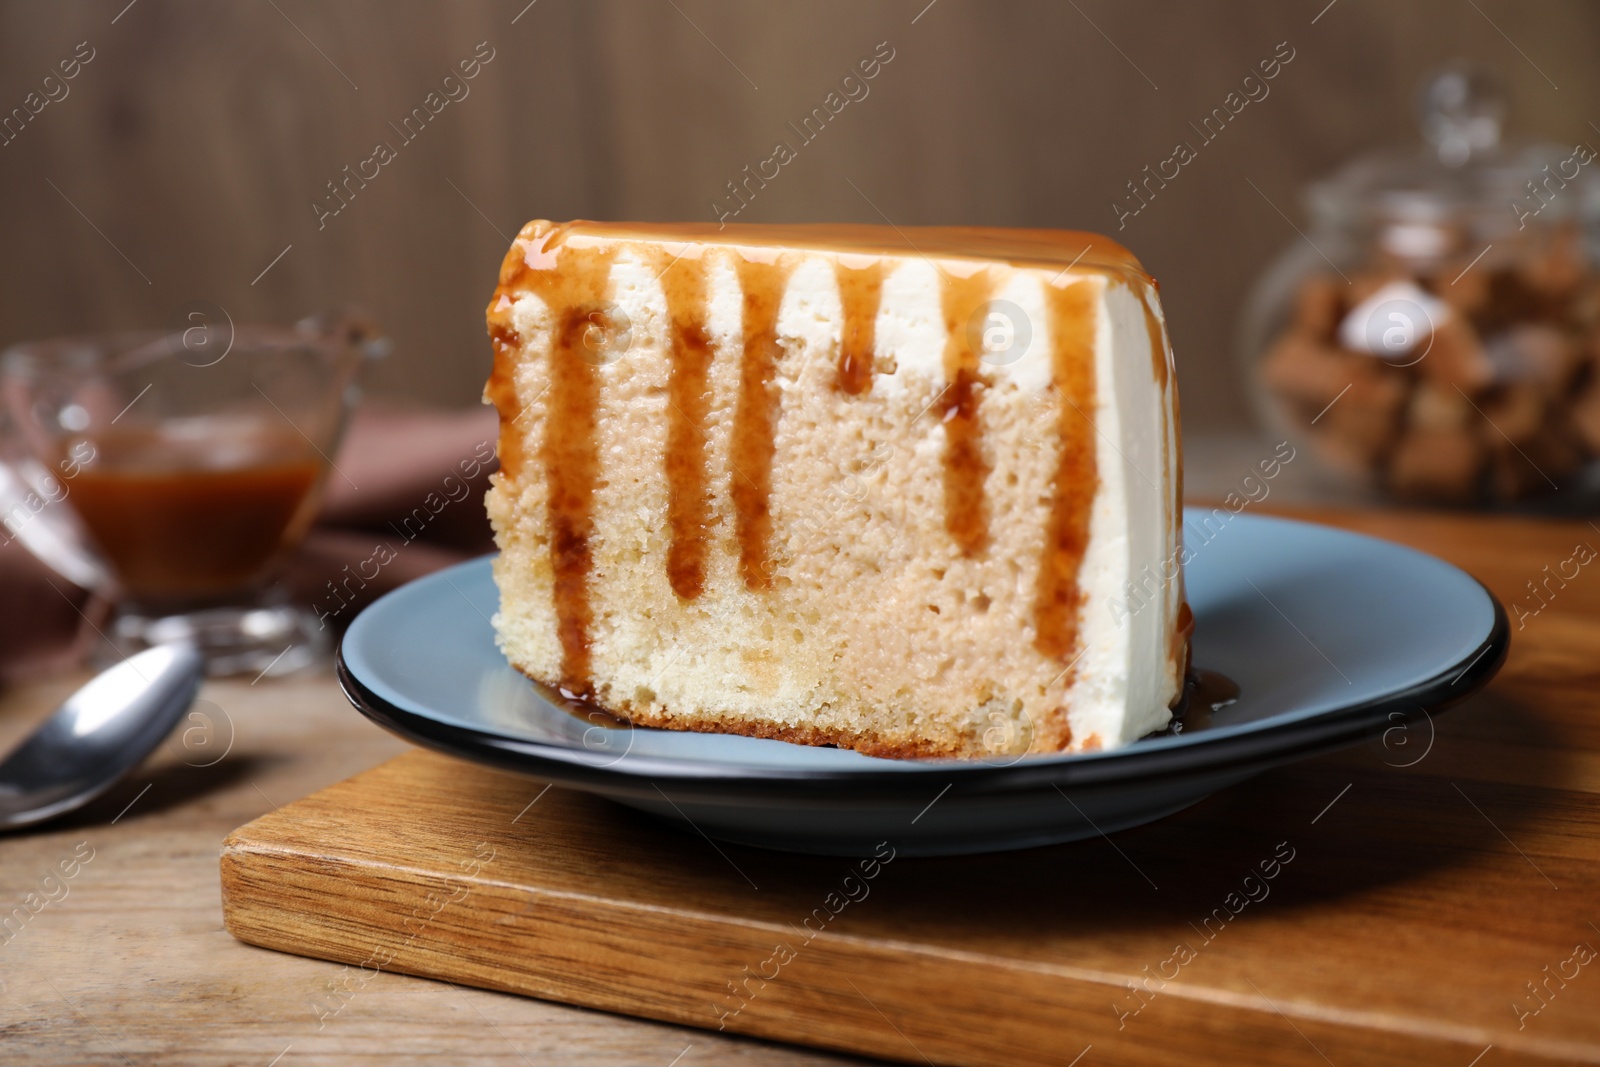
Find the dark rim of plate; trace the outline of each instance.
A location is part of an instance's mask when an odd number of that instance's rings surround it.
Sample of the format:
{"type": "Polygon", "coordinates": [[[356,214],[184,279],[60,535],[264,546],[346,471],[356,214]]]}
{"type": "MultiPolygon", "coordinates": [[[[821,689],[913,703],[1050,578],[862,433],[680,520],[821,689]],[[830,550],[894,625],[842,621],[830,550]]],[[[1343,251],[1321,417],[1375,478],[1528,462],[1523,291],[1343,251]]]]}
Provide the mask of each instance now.
{"type": "Polygon", "coordinates": [[[336,657],[337,678],[346,696],[367,718],[404,739],[444,753],[563,784],[603,788],[603,792],[654,796],[656,780],[673,783],[680,799],[721,799],[752,794],[824,799],[894,797],[927,787],[929,776],[948,780],[951,794],[993,795],[1068,786],[1128,788],[1208,771],[1231,777],[1359,743],[1456,705],[1488,682],[1503,664],[1510,646],[1509,620],[1503,606],[1489,590],[1473,578],[1493,607],[1494,622],[1485,640],[1469,655],[1422,683],[1375,700],[1330,710],[1305,720],[1267,720],[1228,734],[1191,733],[1175,744],[1147,745],[1139,742],[1108,752],[1026,758],[1007,765],[957,760],[922,761],[913,768],[804,768],[746,767],[726,762],[611,754],[527,739],[447,722],[394,706],[361,683],[347,667],[342,642],[336,657]]]}

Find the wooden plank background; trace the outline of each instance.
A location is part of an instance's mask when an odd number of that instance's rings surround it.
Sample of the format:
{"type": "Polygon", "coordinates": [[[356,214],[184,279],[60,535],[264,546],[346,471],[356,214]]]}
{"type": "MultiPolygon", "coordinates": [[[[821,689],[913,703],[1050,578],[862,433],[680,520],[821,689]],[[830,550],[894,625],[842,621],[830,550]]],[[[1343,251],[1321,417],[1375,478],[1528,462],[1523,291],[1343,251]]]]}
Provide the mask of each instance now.
{"type": "Polygon", "coordinates": [[[1298,191],[1354,152],[1413,139],[1410,99],[1421,74],[1454,55],[1491,63],[1507,80],[1518,130],[1563,144],[1592,139],[1600,8],[1570,0],[1521,6],[1505,0],[1223,2],[1202,4],[899,2],[744,3],[732,0],[466,0],[460,2],[101,0],[44,4],[0,1],[0,116],[21,105],[57,68],[84,41],[95,56],[0,152],[0,343],[60,332],[172,322],[193,300],[211,300],[237,318],[289,319],[347,299],[372,309],[399,343],[373,383],[381,391],[455,403],[475,401],[489,361],[480,315],[507,239],[528,217],[710,218],[710,202],[885,40],[895,53],[868,88],[753,201],[741,219],[1066,226],[1115,231],[1111,201],[1285,40],[1295,57],[1255,102],[1120,234],[1162,281],[1179,359],[1187,425],[1201,431],[1238,423],[1246,412],[1233,345],[1237,308],[1252,277],[1296,234],[1250,183],[1303,225],[1298,191]],[[310,203],[403,120],[482,41],[495,58],[320,231],[310,203]]]}

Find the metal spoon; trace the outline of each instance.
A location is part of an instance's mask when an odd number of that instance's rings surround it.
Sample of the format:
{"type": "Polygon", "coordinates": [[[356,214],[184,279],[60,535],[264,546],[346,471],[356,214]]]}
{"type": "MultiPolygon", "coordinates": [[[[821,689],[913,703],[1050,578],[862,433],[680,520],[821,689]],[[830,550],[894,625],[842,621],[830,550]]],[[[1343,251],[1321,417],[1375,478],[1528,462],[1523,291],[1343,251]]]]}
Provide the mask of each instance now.
{"type": "Polygon", "coordinates": [[[34,734],[0,763],[0,831],[45,821],[78,808],[104,792],[136,766],[168,735],[194,698],[203,674],[203,657],[192,644],[170,644],[148,649],[97,675],[68,698],[34,734]]]}

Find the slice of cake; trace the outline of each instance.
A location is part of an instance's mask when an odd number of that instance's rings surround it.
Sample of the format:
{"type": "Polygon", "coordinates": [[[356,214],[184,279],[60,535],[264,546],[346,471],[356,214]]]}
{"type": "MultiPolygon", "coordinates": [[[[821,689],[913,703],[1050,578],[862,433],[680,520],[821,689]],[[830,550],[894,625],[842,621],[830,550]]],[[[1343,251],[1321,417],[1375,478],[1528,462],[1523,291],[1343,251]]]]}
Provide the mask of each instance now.
{"type": "Polygon", "coordinates": [[[1129,253],[1103,237],[1062,231],[844,226],[647,225],[531,222],[507,254],[487,316],[496,359],[486,394],[501,414],[500,465],[487,501],[499,544],[497,629],[506,658],[528,676],[644,726],[753,735],[890,756],[992,756],[1114,748],[1167,725],[1185,675],[1190,624],[1181,581],[1179,425],[1175,379],[1155,285],[1129,253]]]}

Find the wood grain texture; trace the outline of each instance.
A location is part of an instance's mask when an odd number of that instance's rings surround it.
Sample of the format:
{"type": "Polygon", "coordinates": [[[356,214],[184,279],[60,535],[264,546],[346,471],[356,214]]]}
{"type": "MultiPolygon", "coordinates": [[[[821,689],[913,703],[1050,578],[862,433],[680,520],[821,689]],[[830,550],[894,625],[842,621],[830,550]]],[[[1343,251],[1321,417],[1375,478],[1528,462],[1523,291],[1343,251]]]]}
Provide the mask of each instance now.
{"type": "Polygon", "coordinates": [[[171,323],[192,299],[211,300],[242,320],[292,320],[341,300],[365,304],[396,338],[396,353],[373,377],[380,390],[463,404],[477,399],[490,364],[481,313],[509,238],[529,218],[711,219],[710,202],[762,160],[882,40],[896,49],[892,63],[752,201],[740,220],[974,224],[1116,230],[1111,202],[1158,163],[1282,41],[1295,50],[1293,64],[1119,234],[1162,282],[1190,430],[1232,427],[1246,415],[1233,348],[1236,313],[1255,273],[1299,238],[1275,206],[1304,227],[1301,188],[1357,152],[1415,141],[1410,105],[1418,78],[1459,55],[1493,64],[1508,81],[1516,130],[1563,144],[1589,140],[1600,69],[1592,60],[1600,10],[1579,0],[1382,3],[1250,0],[1158,7],[1090,0],[1075,4],[995,4],[974,0],[754,4],[735,1],[507,0],[209,3],[204,0],[140,0],[132,6],[66,0],[54,4],[0,3],[0,115],[21,103],[81,40],[97,50],[64,99],[46,106],[15,141],[0,147],[1,345],[30,336],[171,323]],[[310,206],[483,40],[498,51],[493,63],[333,219],[321,228],[310,206]]]}
{"type": "MultiPolygon", "coordinates": [[[[385,1067],[430,1055],[453,1067],[526,1067],[527,1063],[665,1067],[692,1046],[677,1066],[773,1064],[791,1067],[852,1062],[828,1055],[570,1008],[562,1005],[385,973],[351,991],[343,966],[265,951],[243,944],[224,932],[217,855],[225,835],[243,822],[402,752],[407,747],[355,714],[328,675],[291,680],[207,682],[196,710],[215,725],[188,719],[167,745],[112,792],[72,818],[0,837],[0,924],[0,999],[0,1060],[6,1067],[62,1064],[265,1067],[321,1065],[385,1067]],[[60,891],[60,867],[83,841],[94,852],[60,891]],[[20,920],[30,893],[59,898],[20,920]],[[317,1005],[344,1003],[334,1018],[320,1019],[317,1005]]],[[[0,692],[0,744],[9,747],[79,681],[79,676],[0,692]]]]}
{"type": "MultiPolygon", "coordinates": [[[[411,753],[240,828],[223,847],[222,879],[228,930],[249,942],[345,962],[359,987],[360,965],[437,977],[616,1011],[904,1061],[961,1064],[1173,1063],[1338,1064],[1600,1062],[1600,956],[1600,876],[1600,699],[1593,691],[1595,637],[1600,637],[1600,577],[1584,571],[1521,622],[1506,669],[1489,690],[1409,736],[1275,770],[1163,821],[1104,839],[992,857],[892,861],[812,939],[796,929],[855,868],[848,860],[795,857],[709,842],[590,797],[425,753],[411,753]],[[794,950],[774,979],[729,992],[771,961],[779,944],[794,950]]],[[[1600,536],[1588,523],[1377,512],[1300,513],[1419,546],[1470,569],[1513,606],[1529,580],[1600,536]]]]}

